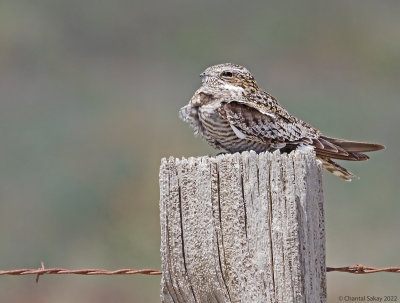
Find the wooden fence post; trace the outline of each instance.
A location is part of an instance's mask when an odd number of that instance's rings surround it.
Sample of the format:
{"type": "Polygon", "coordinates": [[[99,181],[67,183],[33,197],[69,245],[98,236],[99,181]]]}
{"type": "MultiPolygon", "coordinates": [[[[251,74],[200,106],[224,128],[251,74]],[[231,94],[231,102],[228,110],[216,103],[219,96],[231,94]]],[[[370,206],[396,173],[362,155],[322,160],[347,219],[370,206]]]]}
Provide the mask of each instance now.
{"type": "Polygon", "coordinates": [[[313,151],[297,151],[289,154],[271,153],[256,153],[251,151],[214,157],[204,157],[184,159],[162,159],[160,171],[160,201],[162,269],[161,302],[283,302],[326,302],[325,249],[325,233],[321,169],[313,151]]]}

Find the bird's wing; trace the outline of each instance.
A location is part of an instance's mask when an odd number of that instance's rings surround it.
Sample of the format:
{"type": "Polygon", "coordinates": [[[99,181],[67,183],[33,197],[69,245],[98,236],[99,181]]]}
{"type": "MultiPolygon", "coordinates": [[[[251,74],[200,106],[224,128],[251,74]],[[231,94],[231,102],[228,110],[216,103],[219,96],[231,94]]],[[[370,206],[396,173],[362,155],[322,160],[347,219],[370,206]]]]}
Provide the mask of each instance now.
{"type": "Polygon", "coordinates": [[[313,138],[318,138],[318,132],[300,120],[296,119],[289,119],[283,116],[277,111],[270,111],[267,107],[262,104],[254,102],[238,101],[229,101],[227,102],[222,102],[218,110],[220,116],[225,119],[235,128],[243,134],[250,140],[270,144],[270,143],[283,145],[290,144],[298,144],[303,143],[309,145],[313,144],[313,138]]]}
{"type": "Polygon", "coordinates": [[[249,140],[267,144],[271,144],[276,147],[291,150],[295,149],[299,146],[312,146],[318,156],[338,159],[359,161],[369,159],[365,154],[350,152],[328,140],[319,134],[321,133],[308,124],[292,116],[285,111],[282,116],[283,109],[279,107],[271,113],[265,105],[256,102],[234,101],[227,102],[222,102],[218,111],[221,117],[227,120],[237,135],[245,136],[249,140]]]}

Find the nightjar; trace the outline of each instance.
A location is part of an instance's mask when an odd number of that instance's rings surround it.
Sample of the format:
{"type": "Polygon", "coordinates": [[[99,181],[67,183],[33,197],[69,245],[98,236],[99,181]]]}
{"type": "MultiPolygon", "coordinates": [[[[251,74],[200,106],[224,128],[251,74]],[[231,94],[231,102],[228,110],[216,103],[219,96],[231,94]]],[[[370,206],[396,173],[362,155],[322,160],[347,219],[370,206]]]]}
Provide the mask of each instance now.
{"type": "Polygon", "coordinates": [[[332,159],[362,161],[370,158],[363,153],[384,149],[384,146],[377,144],[351,141],[324,136],[321,132],[305,122],[293,116],[281,106],[277,99],[260,89],[251,73],[244,67],[230,63],[226,63],[209,67],[200,75],[202,79],[202,85],[195,93],[187,105],[180,110],[179,114],[182,119],[193,127],[196,135],[201,135],[213,148],[225,150],[232,153],[253,150],[257,152],[280,150],[285,153],[300,148],[313,148],[318,159],[322,161],[323,167],[332,173],[348,181],[354,176],[351,172],[333,161],[332,159]]]}

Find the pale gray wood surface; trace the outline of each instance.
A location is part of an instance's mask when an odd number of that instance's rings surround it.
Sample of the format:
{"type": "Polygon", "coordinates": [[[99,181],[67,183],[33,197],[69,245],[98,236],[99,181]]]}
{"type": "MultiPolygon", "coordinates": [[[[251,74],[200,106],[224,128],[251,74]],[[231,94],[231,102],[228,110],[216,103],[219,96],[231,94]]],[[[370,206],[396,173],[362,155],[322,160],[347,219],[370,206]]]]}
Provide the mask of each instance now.
{"type": "Polygon", "coordinates": [[[162,268],[161,297],[163,302],[326,302],[325,251],[325,230],[321,173],[321,166],[315,158],[313,151],[297,151],[290,154],[282,154],[278,151],[273,153],[262,153],[248,152],[216,156],[184,159],[162,159],[160,171],[160,204],[162,268]]]}

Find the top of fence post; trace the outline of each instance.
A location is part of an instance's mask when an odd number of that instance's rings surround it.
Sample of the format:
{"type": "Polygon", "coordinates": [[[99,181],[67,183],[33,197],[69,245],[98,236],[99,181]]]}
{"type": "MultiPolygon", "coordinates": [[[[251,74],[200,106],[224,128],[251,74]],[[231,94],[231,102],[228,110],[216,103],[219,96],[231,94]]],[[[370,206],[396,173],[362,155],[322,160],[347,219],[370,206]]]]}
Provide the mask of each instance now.
{"type": "Polygon", "coordinates": [[[171,158],[162,160],[160,171],[160,210],[161,226],[162,283],[161,300],[165,302],[326,302],[325,251],[325,235],[321,167],[312,151],[296,151],[286,155],[279,152],[258,154],[251,152],[221,155],[216,157],[204,157],[184,159],[171,158]]]}

